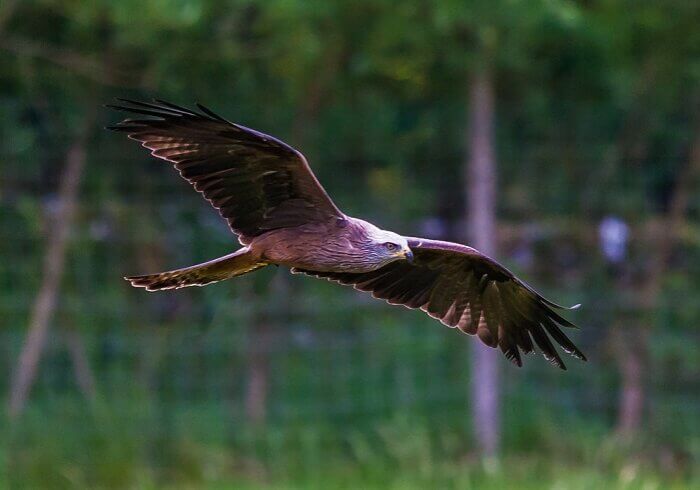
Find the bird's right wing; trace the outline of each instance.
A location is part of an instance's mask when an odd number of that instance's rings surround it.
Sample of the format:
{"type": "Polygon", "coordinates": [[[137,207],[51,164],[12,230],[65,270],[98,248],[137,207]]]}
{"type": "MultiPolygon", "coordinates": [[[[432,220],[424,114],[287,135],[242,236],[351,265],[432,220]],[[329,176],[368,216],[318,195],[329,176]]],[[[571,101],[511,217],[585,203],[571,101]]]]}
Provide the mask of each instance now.
{"type": "Polygon", "coordinates": [[[566,369],[552,342],[551,338],[572,356],[585,360],[585,356],[561,330],[559,326],[574,327],[572,323],[560,316],[555,310],[564,308],[547,300],[494,260],[469,247],[454,243],[418,238],[408,238],[408,243],[414,255],[413,262],[399,260],[372,272],[360,273],[346,273],[299,270],[293,271],[324,278],[371,293],[374,297],[411,308],[418,308],[447,325],[468,334],[477,335],[480,340],[491,347],[500,347],[506,357],[519,366],[522,364],[521,352],[530,353],[536,344],[545,358],[558,367],[566,369]]]}
{"type": "Polygon", "coordinates": [[[161,101],[150,103],[123,100],[126,105],[110,105],[113,109],[148,117],[135,119],[126,119],[109,129],[127,133],[130,138],[141,142],[155,157],[171,162],[183,177],[213,205],[228,222],[232,231],[238,234],[242,243],[247,244],[253,238],[269,230],[344,217],[343,213],[337,208],[315,177],[303,155],[285,143],[265,134],[228,121],[201,106],[195,111],[161,101]]]}

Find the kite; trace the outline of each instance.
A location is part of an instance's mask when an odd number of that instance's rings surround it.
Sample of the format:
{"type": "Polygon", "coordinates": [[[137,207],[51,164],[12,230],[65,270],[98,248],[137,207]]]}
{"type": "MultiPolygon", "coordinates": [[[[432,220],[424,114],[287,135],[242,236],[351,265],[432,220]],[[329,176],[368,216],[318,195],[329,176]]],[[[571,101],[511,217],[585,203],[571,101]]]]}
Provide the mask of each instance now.
{"type": "Polygon", "coordinates": [[[561,327],[576,327],[556,311],[566,309],[546,299],[493,259],[468,246],[450,242],[404,236],[380,228],[366,221],[345,215],[334,203],[319,182],[301,153],[278,139],[227,120],[201,105],[194,111],[159,99],[150,103],[120,99],[121,104],[108,107],[136,115],[109,128],[126,134],[149,150],[153,156],[171,163],[222,216],[243,247],[228,255],[198,265],[156,274],[125,277],[133,286],[152,291],[204,285],[238,276],[271,265],[287,266],[294,273],[327,279],[368,293],[391,304],[421,310],[448,326],[477,337],[486,345],[499,348],[507,358],[518,366],[522,365],[521,353],[532,353],[537,346],[546,359],[561,369],[566,368],[552,340],[570,355],[585,361],[585,356],[562,331],[561,327]]]}

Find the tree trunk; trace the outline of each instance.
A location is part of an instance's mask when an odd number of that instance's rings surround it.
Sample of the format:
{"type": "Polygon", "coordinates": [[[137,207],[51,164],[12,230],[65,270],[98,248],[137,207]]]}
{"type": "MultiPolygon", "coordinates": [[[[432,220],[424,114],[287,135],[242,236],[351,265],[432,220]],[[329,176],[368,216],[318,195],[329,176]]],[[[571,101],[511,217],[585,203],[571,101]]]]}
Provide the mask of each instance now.
{"type": "MultiPolygon", "coordinates": [[[[470,243],[479,250],[489,255],[495,255],[496,247],[496,166],[494,146],[494,101],[493,82],[489,68],[484,67],[475,74],[470,91],[469,109],[468,150],[465,162],[466,219],[470,243]]],[[[500,438],[499,376],[497,352],[474,339],[472,343],[473,351],[471,371],[472,375],[472,416],[478,449],[481,457],[492,458],[498,455],[500,438]]]]}
{"type": "Polygon", "coordinates": [[[43,269],[43,279],[32,309],[26,338],[16,367],[11,380],[11,386],[9,395],[8,412],[11,418],[18,416],[23,410],[37,372],[42,352],[48,335],[49,323],[54,313],[58,291],[64,268],[67,244],[76,206],[77,195],[86,159],[86,139],[84,131],[74,143],[67,153],[65,166],[61,179],[59,191],[58,210],[50,230],[43,269]]]}
{"type": "Polygon", "coordinates": [[[285,323],[289,317],[289,277],[286,270],[278,270],[268,289],[269,297],[273,298],[273,302],[263,301],[257,298],[249,332],[249,350],[248,371],[245,401],[245,407],[247,419],[252,425],[263,426],[267,417],[267,402],[269,387],[270,363],[270,356],[271,350],[274,346],[274,340],[283,329],[285,323]]]}
{"type": "Polygon", "coordinates": [[[250,327],[249,338],[248,382],[246,387],[245,402],[245,411],[248,422],[254,426],[264,426],[267,416],[267,405],[269,378],[269,358],[271,329],[269,319],[265,313],[259,311],[260,307],[256,306],[255,318],[250,327]]]}
{"type": "Polygon", "coordinates": [[[64,332],[66,345],[69,351],[78,387],[85,398],[89,401],[93,401],[96,395],[95,380],[92,370],[91,370],[83,338],[80,332],[75,327],[69,327],[64,332]]]}
{"type": "Polygon", "coordinates": [[[620,393],[617,432],[623,435],[629,435],[638,431],[642,424],[645,402],[644,361],[646,357],[645,342],[635,336],[640,334],[639,329],[623,328],[618,332],[623,332],[616,340],[619,344],[618,351],[620,356],[618,361],[621,379],[621,389],[620,393]]]}

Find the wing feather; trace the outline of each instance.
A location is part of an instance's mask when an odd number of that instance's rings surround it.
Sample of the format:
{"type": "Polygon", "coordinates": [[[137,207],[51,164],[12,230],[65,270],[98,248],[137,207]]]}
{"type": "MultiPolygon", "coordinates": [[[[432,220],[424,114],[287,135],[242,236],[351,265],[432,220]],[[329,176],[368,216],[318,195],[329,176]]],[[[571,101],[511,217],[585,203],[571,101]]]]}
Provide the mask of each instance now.
{"type": "Polygon", "coordinates": [[[469,247],[453,243],[416,238],[407,238],[414,255],[414,262],[398,261],[368,273],[341,273],[293,270],[352,286],[393,304],[401,304],[411,308],[419,308],[448,326],[457,328],[467,334],[475,335],[488,346],[500,348],[506,358],[518,366],[522,365],[521,352],[527,354],[533,352],[536,345],[546,359],[561,369],[566,368],[552,340],[561,346],[566,353],[585,361],[585,356],[561,330],[560,326],[575,327],[554,310],[563,308],[546,299],[494,260],[469,247]]]}
{"type": "Polygon", "coordinates": [[[242,243],[247,244],[256,236],[273,229],[335,219],[344,216],[331,200],[314,175],[303,155],[280,140],[241,125],[232,123],[198,103],[198,112],[164,101],[145,102],[117,99],[124,104],[108,106],[144,118],[126,119],[109,129],[127,133],[130,138],[138,141],[156,157],[171,162],[183,178],[190,182],[221,214],[242,243]]]}

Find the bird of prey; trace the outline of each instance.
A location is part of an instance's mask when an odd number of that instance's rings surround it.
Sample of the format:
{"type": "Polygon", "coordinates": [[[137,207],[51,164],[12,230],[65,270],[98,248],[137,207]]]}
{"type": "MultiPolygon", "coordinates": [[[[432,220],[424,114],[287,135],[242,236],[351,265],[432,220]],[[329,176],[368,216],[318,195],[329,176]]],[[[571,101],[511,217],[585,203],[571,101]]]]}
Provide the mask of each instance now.
{"type": "Polygon", "coordinates": [[[575,358],[587,359],[559,327],[575,327],[556,311],[564,308],[546,299],[493,259],[468,246],[423,238],[406,237],[345,214],[337,207],[318,181],[301,153],[280,140],[244,126],[230,122],[200,104],[193,110],[160,100],[151,103],[118,99],[120,103],[108,107],[136,115],[109,128],[126,134],[149,150],[153,156],[171,163],[222,216],[243,247],[228,255],[201,264],[166,272],[124,278],[133,285],[151,291],[204,285],[238,276],[272,264],[289,267],[292,273],[303,274],[351,286],[393,304],[421,310],[448,326],[477,337],[489,347],[498,347],[515,365],[522,366],[521,353],[532,353],[536,345],[548,361],[562,369],[566,368],[552,340],[575,358]]]}

